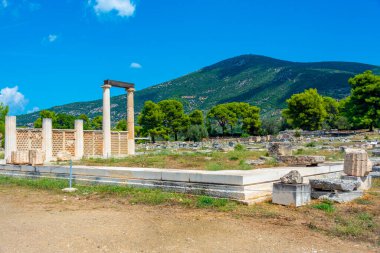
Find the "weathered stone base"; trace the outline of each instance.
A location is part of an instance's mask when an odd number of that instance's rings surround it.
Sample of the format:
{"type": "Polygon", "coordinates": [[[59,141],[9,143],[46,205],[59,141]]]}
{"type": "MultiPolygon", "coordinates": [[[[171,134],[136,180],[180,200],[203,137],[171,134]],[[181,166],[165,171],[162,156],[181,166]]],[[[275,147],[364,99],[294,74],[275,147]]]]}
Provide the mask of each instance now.
{"type": "Polygon", "coordinates": [[[310,202],[311,198],[310,196],[311,190],[310,185],[308,184],[293,184],[273,183],[272,203],[283,205],[292,205],[297,207],[300,206],[305,205],[310,202]]]}
{"type": "Polygon", "coordinates": [[[370,176],[357,177],[353,176],[342,176],[341,179],[346,180],[351,180],[359,183],[361,185],[358,188],[358,190],[367,190],[371,188],[372,184],[372,177],[370,176]]]}
{"type": "Polygon", "coordinates": [[[286,156],[280,156],[278,157],[279,161],[291,166],[297,165],[308,166],[316,166],[321,163],[324,163],[325,161],[325,157],[323,156],[312,156],[292,155],[288,155],[286,156]]]}
{"type": "MultiPolygon", "coordinates": [[[[273,183],[278,182],[280,178],[296,168],[288,167],[273,168],[244,171],[213,171],[181,170],[146,168],[99,167],[85,166],[73,166],[73,178],[74,182],[93,184],[108,184],[125,185],[133,187],[150,188],[156,188],[171,191],[186,193],[207,195],[217,197],[233,199],[247,203],[253,203],[263,197],[268,196],[272,193],[273,183]]],[[[10,165],[0,165],[0,175],[37,178],[42,177],[68,179],[69,175],[69,166],[44,166],[10,165]]],[[[304,178],[304,182],[308,182],[312,178],[338,177],[342,174],[343,164],[315,167],[296,167],[304,178]]]]}
{"type": "Polygon", "coordinates": [[[312,197],[315,198],[317,197],[319,199],[325,199],[340,203],[350,202],[354,200],[363,196],[363,191],[359,190],[355,191],[347,192],[324,192],[326,193],[321,192],[315,193],[317,192],[312,193],[312,197]]]}

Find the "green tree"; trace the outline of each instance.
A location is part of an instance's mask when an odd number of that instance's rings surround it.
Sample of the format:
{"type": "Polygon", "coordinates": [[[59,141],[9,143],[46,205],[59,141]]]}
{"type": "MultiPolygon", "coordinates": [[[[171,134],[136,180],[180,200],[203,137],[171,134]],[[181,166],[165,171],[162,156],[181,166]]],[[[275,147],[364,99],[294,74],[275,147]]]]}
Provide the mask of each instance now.
{"type": "Polygon", "coordinates": [[[243,124],[242,127],[244,131],[252,135],[257,134],[260,129],[261,125],[260,114],[260,110],[258,107],[254,106],[249,106],[244,112],[244,114],[242,114],[242,120],[243,124]]]}
{"type": "Polygon", "coordinates": [[[118,131],[127,131],[127,120],[125,119],[121,119],[116,125],[114,129],[118,131]]]}
{"type": "Polygon", "coordinates": [[[91,121],[91,128],[94,130],[102,130],[103,118],[103,117],[99,115],[99,116],[94,117],[91,121]]]}
{"type": "Polygon", "coordinates": [[[215,121],[219,127],[220,126],[222,129],[222,134],[225,135],[227,127],[230,126],[234,126],[236,123],[238,119],[236,113],[231,110],[227,104],[220,104],[211,108],[207,115],[207,119],[210,121],[215,121]]]}
{"type": "Polygon", "coordinates": [[[380,76],[374,74],[370,71],[365,71],[364,73],[356,75],[355,77],[349,79],[349,83],[351,87],[351,93],[349,97],[346,102],[346,114],[351,122],[357,127],[367,127],[371,132],[375,126],[379,126],[380,120],[380,76]]]}
{"type": "Polygon", "coordinates": [[[74,127],[75,117],[71,115],[63,113],[61,113],[56,115],[55,120],[53,120],[53,128],[56,129],[74,129],[74,127]]]}
{"type": "Polygon", "coordinates": [[[282,113],[288,124],[295,128],[300,128],[306,130],[316,130],[321,129],[323,121],[327,118],[327,113],[325,108],[323,96],[319,95],[316,89],[309,89],[301,93],[296,94],[292,95],[290,99],[286,100],[288,107],[287,109],[284,109],[282,113]]]}
{"type": "Polygon", "coordinates": [[[163,126],[164,113],[161,110],[160,106],[159,106],[155,103],[152,101],[146,101],[138,118],[138,123],[142,128],[142,133],[145,134],[149,134],[151,137],[153,142],[155,142],[155,137],[157,136],[161,136],[166,134],[165,128],[163,126]]]}
{"type": "Polygon", "coordinates": [[[208,134],[206,128],[202,125],[190,125],[185,134],[185,138],[186,140],[190,140],[195,142],[199,142],[200,141],[204,138],[208,138],[208,134]]]}
{"type": "Polygon", "coordinates": [[[42,122],[43,118],[48,118],[52,119],[53,126],[54,128],[54,123],[56,119],[56,113],[53,111],[46,110],[42,110],[41,112],[40,110],[40,116],[34,123],[34,128],[42,128],[42,122]]]}
{"type": "Polygon", "coordinates": [[[176,142],[178,139],[178,133],[187,129],[190,123],[189,121],[189,117],[184,113],[183,104],[180,102],[176,100],[163,100],[158,103],[159,108],[160,107],[161,111],[164,115],[163,120],[163,126],[167,129],[169,134],[173,134],[176,142]]]}
{"type": "Polygon", "coordinates": [[[0,103],[0,127],[1,143],[1,147],[4,147],[5,137],[5,119],[9,111],[9,107],[4,105],[3,103],[0,103]]]}
{"type": "Polygon", "coordinates": [[[92,130],[91,121],[87,115],[86,114],[82,114],[78,116],[78,120],[79,119],[83,120],[83,129],[86,130],[92,130]]]}
{"type": "Polygon", "coordinates": [[[338,101],[335,99],[334,98],[325,96],[324,98],[323,96],[324,105],[327,115],[324,123],[327,128],[337,128],[337,127],[336,123],[339,116],[340,111],[339,110],[340,105],[338,101]]]}
{"type": "Polygon", "coordinates": [[[189,114],[189,116],[190,124],[193,125],[204,125],[204,119],[203,112],[200,110],[195,110],[193,111],[189,114]]]}

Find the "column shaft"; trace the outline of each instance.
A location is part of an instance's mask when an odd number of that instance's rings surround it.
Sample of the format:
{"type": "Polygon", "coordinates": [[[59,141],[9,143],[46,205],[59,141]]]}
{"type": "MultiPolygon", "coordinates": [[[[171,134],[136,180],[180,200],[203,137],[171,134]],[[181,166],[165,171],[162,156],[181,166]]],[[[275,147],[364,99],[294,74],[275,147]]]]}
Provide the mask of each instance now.
{"type": "Polygon", "coordinates": [[[52,119],[48,118],[44,118],[42,124],[42,149],[45,153],[45,162],[49,162],[52,160],[53,154],[53,142],[52,144],[53,139],[52,124],[52,119]]]}
{"type": "Polygon", "coordinates": [[[6,161],[6,163],[11,163],[11,159],[12,153],[13,151],[17,151],[17,141],[16,122],[16,117],[14,116],[6,116],[5,123],[5,148],[4,157],[6,161]]]}
{"type": "Polygon", "coordinates": [[[102,127],[103,131],[103,157],[106,158],[111,157],[111,116],[110,95],[110,91],[111,85],[104,85],[103,87],[102,85],[103,91],[103,123],[102,127]]]}
{"type": "Polygon", "coordinates": [[[135,153],[134,125],[134,88],[128,88],[127,91],[128,95],[127,96],[127,114],[128,134],[128,154],[130,155],[134,155],[135,153]]]}
{"type": "Polygon", "coordinates": [[[81,159],[83,158],[84,150],[84,144],[83,125],[83,120],[75,120],[75,158],[77,159],[81,159]]]}

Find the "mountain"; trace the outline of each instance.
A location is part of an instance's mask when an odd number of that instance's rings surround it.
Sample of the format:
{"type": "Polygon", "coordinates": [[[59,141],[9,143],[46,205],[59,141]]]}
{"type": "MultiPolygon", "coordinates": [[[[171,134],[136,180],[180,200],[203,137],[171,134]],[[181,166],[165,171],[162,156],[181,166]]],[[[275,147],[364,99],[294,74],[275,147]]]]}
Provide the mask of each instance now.
{"type": "MultiPolygon", "coordinates": [[[[178,99],[184,103],[186,111],[197,109],[207,110],[215,104],[235,101],[248,102],[261,108],[262,115],[267,116],[279,114],[281,109],[285,106],[285,100],[294,94],[309,88],[317,88],[319,93],[339,99],[343,98],[349,94],[348,79],[353,76],[366,70],[372,70],[376,73],[380,73],[380,67],[372,65],[350,62],[314,62],[306,63],[286,61],[258,55],[244,55],[227,59],[176,79],[147,88],[135,92],[135,108],[136,114],[140,111],[145,101],[150,100],[157,102],[164,99],[178,99]]],[[[87,114],[90,118],[102,114],[102,99],[93,101],[73,103],[54,107],[48,109],[61,113],[68,113],[74,115],[87,114]]],[[[111,98],[112,118],[114,122],[126,116],[126,101],[125,94],[111,98]]],[[[25,125],[34,121],[38,116],[38,112],[18,116],[18,125],[25,125]]]]}

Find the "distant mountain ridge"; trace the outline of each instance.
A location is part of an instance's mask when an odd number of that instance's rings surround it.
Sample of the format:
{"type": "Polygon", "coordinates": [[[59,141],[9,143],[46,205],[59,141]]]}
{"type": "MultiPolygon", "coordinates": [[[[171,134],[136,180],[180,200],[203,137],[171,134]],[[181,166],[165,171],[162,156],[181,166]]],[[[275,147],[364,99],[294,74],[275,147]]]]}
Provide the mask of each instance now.
{"type": "MultiPolygon", "coordinates": [[[[285,100],[294,94],[309,88],[317,88],[319,93],[339,99],[349,95],[348,78],[370,69],[379,75],[380,67],[367,64],[351,62],[314,62],[306,63],[286,61],[258,55],[242,55],[224,60],[178,78],[140,90],[135,92],[135,112],[139,113],[145,101],[150,100],[157,102],[164,99],[178,99],[184,103],[186,111],[197,109],[206,110],[219,103],[232,102],[236,101],[247,102],[260,107],[262,114],[266,116],[279,114],[280,110],[285,106],[285,100]]],[[[74,115],[86,114],[91,118],[102,114],[102,99],[93,101],[74,103],[48,108],[58,113],[68,113],[74,115]]],[[[125,95],[111,97],[112,113],[112,120],[115,122],[126,116],[126,100],[125,95]]],[[[38,118],[39,112],[32,113],[18,116],[18,125],[26,125],[38,118]]]]}

